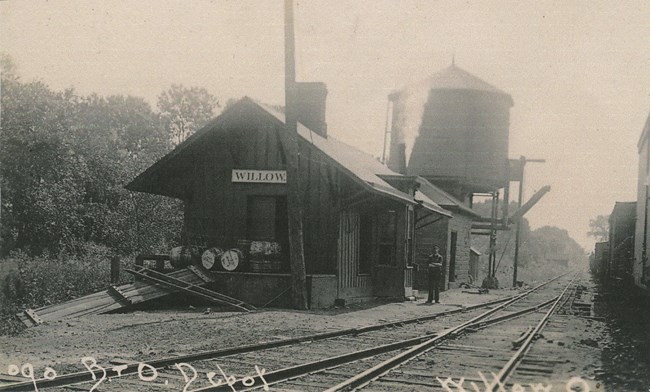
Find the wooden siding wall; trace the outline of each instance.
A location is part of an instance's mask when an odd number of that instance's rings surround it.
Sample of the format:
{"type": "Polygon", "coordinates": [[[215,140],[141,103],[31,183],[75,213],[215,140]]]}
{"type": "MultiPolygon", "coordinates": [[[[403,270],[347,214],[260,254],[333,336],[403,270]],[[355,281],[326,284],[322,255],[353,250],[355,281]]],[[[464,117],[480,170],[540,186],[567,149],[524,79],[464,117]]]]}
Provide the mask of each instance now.
{"type": "Polygon", "coordinates": [[[340,288],[363,288],[370,287],[371,283],[371,277],[367,275],[358,275],[359,248],[359,238],[360,216],[357,211],[344,211],[339,214],[338,256],[338,277],[339,281],[338,283],[340,288]]]}
{"type": "MultiPolygon", "coordinates": [[[[447,261],[449,253],[448,245],[449,239],[449,226],[450,218],[444,218],[435,222],[416,231],[415,263],[418,267],[413,280],[413,288],[419,290],[428,290],[428,279],[427,275],[428,267],[428,256],[433,253],[433,245],[439,245],[441,254],[447,261]]],[[[436,217],[425,218],[424,223],[436,217]]],[[[441,288],[445,289],[446,285],[441,285],[441,288]]],[[[424,213],[420,210],[420,214],[424,213]]]]}
{"type": "MultiPolygon", "coordinates": [[[[247,118],[234,125],[214,130],[210,137],[182,158],[174,171],[180,180],[174,183],[176,193],[182,195],[185,203],[184,236],[186,243],[226,247],[235,246],[237,239],[247,239],[247,197],[252,195],[269,196],[286,196],[286,184],[236,183],[231,182],[232,169],[285,170],[286,164],[278,136],[283,130],[263,119],[247,118]]],[[[373,215],[379,210],[397,210],[396,264],[391,283],[403,287],[411,283],[410,274],[404,275],[405,251],[405,205],[380,197],[374,196],[349,177],[328,157],[305,140],[299,142],[300,153],[299,166],[302,184],[305,262],[307,274],[338,274],[340,295],[363,296],[373,291],[373,276],[358,274],[360,213],[373,215]]],[[[373,218],[373,265],[377,257],[376,222],[373,218]]]]}
{"type": "Polygon", "coordinates": [[[286,195],[286,188],[284,184],[232,183],[231,178],[232,169],[285,170],[285,163],[273,128],[253,125],[245,128],[232,128],[214,132],[213,137],[193,152],[193,166],[187,174],[190,179],[185,200],[185,238],[187,243],[206,245],[233,246],[237,240],[247,238],[247,195],[272,195],[279,196],[286,195]]]}
{"type": "MultiPolygon", "coordinates": [[[[469,273],[470,251],[471,243],[470,239],[471,227],[472,222],[470,218],[464,215],[456,213],[450,221],[450,231],[454,231],[457,232],[456,254],[455,263],[455,281],[448,284],[452,287],[456,287],[462,282],[469,283],[469,273]]],[[[449,283],[449,263],[447,260],[446,276],[447,275],[446,279],[449,283]]],[[[446,256],[449,257],[449,252],[446,256]]]]}
{"type": "MultiPolygon", "coordinates": [[[[212,138],[201,145],[194,151],[187,167],[183,168],[188,178],[184,183],[185,204],[184,237],[186,243],[213,246],[235,246],[237,239],[247,239],[247,196],[253,195],[286,196],[286,184],[242,183],[231,183],[231,169],[286,170],[284,154],[277,135],[280,130],[268,123],[250,122],[243,126],[228,128],[214,132],[212,138]]],[[[307,143],[301,143],[301,158],[299,162],[304,191],[303,198],[305,261],[307,274],[332,274],[336,272],[337,216],[336,209],[340,194],[346,192],[341,174],[332,164],[327,162],[328,158],[307,143]]]]}
{"type": "Polygon", "coordinates": [[[330,274],[335,272],[338,225],[337,210],[341,200],[350,191],[348,183],[341,172],[337,169],[329,158],[305,141],[301,141],[300,146],[301,154],[299,162],[301,177],[303,184],[303,218],[305,259],[309,259],[306,272],[316,274],[330,274]]]}
{"type": "Polygon", "coordinates": [[[456,277],[455,282],[450,284],[454,287],[463,282],[468,282],[470,255],[470,246],[471,218],[456,212],[451,220],[446,218],[416,231],[416,264],[419,265],[419,271],[415,273],[414,282],[414,288],[420,290],[426,290],[428,286],[427,271],[428,257],[433,251],[433,246],[438,245],[443,256],[443,267],[444,271],[442,279],[442,284],[441,288],[446,289],[449,283],[449,263],[451,251],[450,246],[450,233],[453,231],[457,232],[457,237],[455,267],[455,273],[456,277]]]}

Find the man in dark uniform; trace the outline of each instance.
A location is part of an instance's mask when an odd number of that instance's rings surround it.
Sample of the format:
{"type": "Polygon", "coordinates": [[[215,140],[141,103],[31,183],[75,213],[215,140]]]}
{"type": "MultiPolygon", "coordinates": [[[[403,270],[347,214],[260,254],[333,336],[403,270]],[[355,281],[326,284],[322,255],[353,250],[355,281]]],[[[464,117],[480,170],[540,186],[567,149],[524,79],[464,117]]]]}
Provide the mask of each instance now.
{"type": "Polygon", "coordinates": [[[434,246],[434,254],[429,255],[428,274],[429,293],[427,303],[432,303],[435,294],[435,302],[439,304],[439,290],[443,259],[442,255],[440,255],[438,246],[434,246]]]}

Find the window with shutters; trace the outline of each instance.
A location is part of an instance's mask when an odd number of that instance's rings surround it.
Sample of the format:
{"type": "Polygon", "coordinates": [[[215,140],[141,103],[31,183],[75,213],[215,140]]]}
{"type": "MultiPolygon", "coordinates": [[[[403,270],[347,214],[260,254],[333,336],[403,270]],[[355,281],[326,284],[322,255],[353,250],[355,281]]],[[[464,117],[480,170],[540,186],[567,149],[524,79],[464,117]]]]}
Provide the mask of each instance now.
{"type": "Polygon", "coordinates": [[[413,266],[414,260],[415,236],[414,209],[408,208],[406,224],[407,225],[406,230],[407,235],[406,240],[406,250],[407,248],[406,257],[407,257],[406,264],[408,266],[413,266]]]}
{"type": "Polygon", "coordinates": [[[396,265],[396,244],[397,222],[397,214],[395,210],[390,210],[377,215],[378,222],[377,226],[378,230],[379,252],[378,259],[378,263],[382,265],[396,265]]]}
{"type": "Polygon", "coordinates": [[[373,242],[372,233],[373,229],[372,220],[372,216],[368,214],[362,214],[360,217],[359,240],[358,274],[362,275],[371,273],[373,252],[373,242]]]}

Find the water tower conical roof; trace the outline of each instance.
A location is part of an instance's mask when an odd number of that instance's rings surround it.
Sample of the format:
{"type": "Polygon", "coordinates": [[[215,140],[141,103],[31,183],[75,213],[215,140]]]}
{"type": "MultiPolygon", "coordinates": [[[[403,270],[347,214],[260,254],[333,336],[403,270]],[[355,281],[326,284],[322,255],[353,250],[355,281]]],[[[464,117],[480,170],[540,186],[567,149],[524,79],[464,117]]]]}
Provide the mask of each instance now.
{"type": "Polygon", "coordinates": [[[464,70],[452,63],[450,66],[419,82],[408,85],[400,90],[393,93],[392,95],[399,95],[403,92],[407,92],[413,89],[420,89],[425,88],[428,90],[460,90],[479,91],[491,93],[499,95],[509,101],[511,105],[513,104],[512,97],[507,93],[503,91],[474,75],[464,70]]]}

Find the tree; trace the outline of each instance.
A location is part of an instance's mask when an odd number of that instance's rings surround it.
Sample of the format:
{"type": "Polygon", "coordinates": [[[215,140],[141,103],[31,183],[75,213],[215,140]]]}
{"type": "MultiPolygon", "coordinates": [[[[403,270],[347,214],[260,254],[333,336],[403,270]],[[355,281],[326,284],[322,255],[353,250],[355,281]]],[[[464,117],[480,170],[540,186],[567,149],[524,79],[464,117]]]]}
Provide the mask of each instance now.
{"type": "Polygon", "coordinates": [[[6,53],[2,52],[0,55],[0,74],[2,75],[2,79],[11,79],[15,80],[17,76],[16,73],[16,67],[14,62],[10,55],[6,53]]]}
{"type": "Polygon", "coordinates": [[[586,254],[584,250],[575,240],[571,238],[566,230],[551,226],[543,226],[531,232],[530,237],[530,245],[531,259],[536,263],[538,267],[547,269],[549,273],[553,273],[553,265],[548,264],[549,260],[565,258],[569,260],[569,265],[574,268],[584,266],[587,260],[586,254]]]}
{"type": "Polygon", "coordinates": [[[2,219],[0,243],[3,254],[18,248],[35,256],[46,251],[52,254],[80,252],[87,243],[99,244],[124,254],[140,251],[167,250],[180,236],[182,210],[178,201],[144,194],[132,194],[122,186],[169,151],[171,144],[160,117],[142,98],[119,96],[102,97],[95,94],[85,97],[76,95],[72,89],[57,93],[41,82],[21,82],[8,56],[3,56],[0,131],[0,180],[2,219]]]}
{"type": "Polygon", "coordinates": [[[603,242],[608,240],[609,236],[609,216],[602,215],[598,215],[595,219],[590,219],[589,226],[590,229],[587,233],[587,235],[595,238],[599,242],[603,242]]]}
{"type": "Polygon", "coordinates": [[[15,75],[3,73],[1,102],[2,116],[0,120],[0,177],[2,181],[2,239],[3,251],[8,247],[30,247],[38,250],[51,246],[55,247],[68,241],[80,233],[80,216],[76,206],[79,199],[85,173],[85,166],[73,147],[74,139],[67,131],[70,127],[70,118],[74,112],[75,98],[72,91],[54,92],[41,82],[22,83],[15,75]]]}
{"type": "MultiPolygon", "coordinates": [[[[556,227],[546,226],[531,230],[529,223],[525,217],[521,219],[521,240],[519,256],[519,266],[528,268],[530,270],[547,270],[548,275],[552,273],[552,264],[548,264],[548,260],[567,257],[572,266],[581,266],[586,259],[584,251],[577,242],[570,237],[567,231],[556,227]]],[[[503,270],[511,267],[514,256],[514,230],[508,231],[499,231],[497,235],[497,260],[501,260],[499,268],[503,270]]],[[[483,253],[487,253],[489,249],[489,242],[487,237],[481,236],[472,236],[472,245],[483,253]]],[[[473,209],[483,216],[489,216],[491,209],[489,201],[474,203],[473,209]]],[[[509,211],[514,211],[517,207],[516,203],[510,202],[509,211]]]]}
{"type": "Polygon", "coordinates": [[[157,105],[162,117],[165,127],[169,133],[170,140],[175,146],[184,140],[190,135],[203,126],[215,116],[214,110],[220,107],[219,101],[205,89],[196,87],[187,88],[182,85],[172,85],[170,89],[164,92],[159,96],[157,105]]]}
{"type": "Polygon", "coordinates": [[[124,185],[170,150],[171,146],[159,115],[141,98],[121,95],[101,97],[94,94],[80,99],[74,129],[81,152],[89,169],[89,175],[85,183],[84,204],[84,221],[85,235],[83,240],[104,244],[122,253],[161,250],[167,246],[172,238],[179,238],[181,210],[178,202],[144,194],[136,194],[123,189],[124,185]]]}

